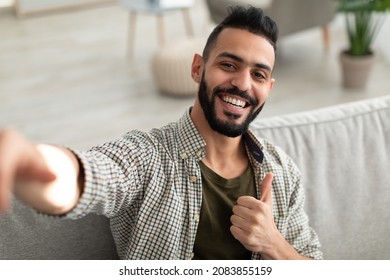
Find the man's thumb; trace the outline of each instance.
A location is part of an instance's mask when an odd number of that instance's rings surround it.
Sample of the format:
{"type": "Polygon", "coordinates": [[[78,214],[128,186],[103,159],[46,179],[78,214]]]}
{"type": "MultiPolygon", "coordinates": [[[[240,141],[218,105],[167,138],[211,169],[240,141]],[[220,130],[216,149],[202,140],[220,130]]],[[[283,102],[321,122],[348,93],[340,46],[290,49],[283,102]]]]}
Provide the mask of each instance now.
{"type": "Polygon", "coordinates": [[[260,188],[261,194],[260,201],[264,202],[265,203],[271,202],[272,204],[272,191],[271,189],[272,187],[273,173],[268,173],[263,179],[260,188]]]}

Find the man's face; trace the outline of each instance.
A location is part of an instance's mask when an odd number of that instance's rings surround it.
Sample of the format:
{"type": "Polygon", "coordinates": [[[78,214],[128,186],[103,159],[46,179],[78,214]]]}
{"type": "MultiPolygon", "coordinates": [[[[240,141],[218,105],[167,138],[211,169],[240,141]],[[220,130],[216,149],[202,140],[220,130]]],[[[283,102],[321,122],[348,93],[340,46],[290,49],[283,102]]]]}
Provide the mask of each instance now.
{"type": "Polygon", "coordinates": [[[232,137],[236,137],[243,134],[247,129],[249,125],[256,117],[260,112],[263,106],[262,106],[258,107],[258,101],[250,96],[247,92],[242,91],[235,87],[225,88],[217,87],[212,91],[208,88],[207,83],[204,78],[204,73],[203,71],[202,79],[199,87],[198,98],[207,120],[212,129],[226,136],[232,137]],[[229,110],[224,110],[224,115],[228,118],[225,120],[218,118],[216,110],[216,99],[221,97],[222,94],[229,94],[230,98],[224,98],[231,104],[237,106],[243,106],[243,102],[239,100],[245,99],[250,107],[250,112],[242,122],[236,122],[236,120],[240,118],[240,115],[229,110]],[[254,111],[256,107],[259,108],[254,111]],[[243,99],[238,99],[239,97],[243,99]]]}
{"type": "Polygon", "coordinates": [[[251,122],[260,112],[273,85],[274,81],[271,77],[275,57],[274,50],[270,43],[264,38],[246,31],[238,29],[228,28],[221,32],[218,38],[216,45],[210,53],[210,56],[201,69],[201,74],[199,80],[199,88],[198,97],[205,116],[211,128],[219,133],[231,137],[235,137],[243,134],[246,130],[251,122]]]}

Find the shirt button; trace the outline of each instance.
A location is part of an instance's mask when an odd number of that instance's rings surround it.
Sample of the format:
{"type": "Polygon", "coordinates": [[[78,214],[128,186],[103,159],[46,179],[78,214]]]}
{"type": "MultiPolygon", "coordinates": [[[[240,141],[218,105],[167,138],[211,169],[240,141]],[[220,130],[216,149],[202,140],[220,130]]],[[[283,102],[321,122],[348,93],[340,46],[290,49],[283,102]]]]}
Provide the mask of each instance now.
{"type": "Polygon", "coordinates": [[[194,253],[192,251],[191,256],[191,261],[194,257],[194,253]]]}
{"type": "Polygon", "coordinates": [[[197,181],[197,177],[195,176],[190,176],[190,181],[194,183],[197,181]]]}
{"type": "Polygon", "coordinates": [[[183,153],[180,155],[182,159],[186,159],[188,157],[186,153],[183,153]]]}
{"type": "Polygon", "coordinates": [[[200,218],[199,214],[195,214],[194,216],[194,220],[197,222],[198,222],[200,218]]]}
{"type": "Polygon", "coordinates": [[[199,150],[196,152],[196,156],[199,157],[202,155],[202,150],[199,150]]]}

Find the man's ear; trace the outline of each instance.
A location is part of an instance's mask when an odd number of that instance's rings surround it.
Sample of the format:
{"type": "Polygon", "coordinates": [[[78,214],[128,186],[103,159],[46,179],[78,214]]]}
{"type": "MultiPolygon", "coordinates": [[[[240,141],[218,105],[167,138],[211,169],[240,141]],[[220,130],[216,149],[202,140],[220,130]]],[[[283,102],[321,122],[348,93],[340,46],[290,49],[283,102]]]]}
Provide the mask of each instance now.
{"type": "Polygon", "coordinates": [[[191,74],[192,78],[196,83],[200,83],[201,81],[203,70],[204,63],[203,58],[201,55],[197,54],[195,54],[193,60],[191,70],[191,74]]]}
{"type": "Polygon", "coordinates": [[[272,78],[270,82],[269,88],[269,92],[270,91],[273,89],[275,81],[276,80],[272,78]]]}

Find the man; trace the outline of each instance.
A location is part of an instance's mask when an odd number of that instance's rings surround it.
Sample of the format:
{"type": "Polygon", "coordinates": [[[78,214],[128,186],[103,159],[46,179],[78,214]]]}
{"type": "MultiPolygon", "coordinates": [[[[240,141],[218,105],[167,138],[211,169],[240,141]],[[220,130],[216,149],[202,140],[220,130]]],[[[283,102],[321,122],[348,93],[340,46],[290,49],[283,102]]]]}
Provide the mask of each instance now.
{"type": "Polygon", "coordinates": [[[0,208],[6,209],[9,202],[9,190],[14,186],[13,191],[18,197],[39,211],[49,214],[75,218],[91,213],[103,214],[111,219],[112,230],[120,258],[127,259],[299,259],[322,258],[316,233],[309,227],[303,208],[303,193],[298,170],[292,161],[280,150],[264,140],[256,138],[247,127],[260,112],[274,84],[272,76],[275,59],[277,32],[276,24],[259,9],[251,7],[234,7],[227,18],[214,29],[207,42],[202,56],[195,54],[191,71],[192,77],[199,85],[198,99],[179,121],[148,133],[133,131],[116,140],[83,152],[45,145],[34,145],[14,131],[3,131],[0,136],[0,208]]]}

